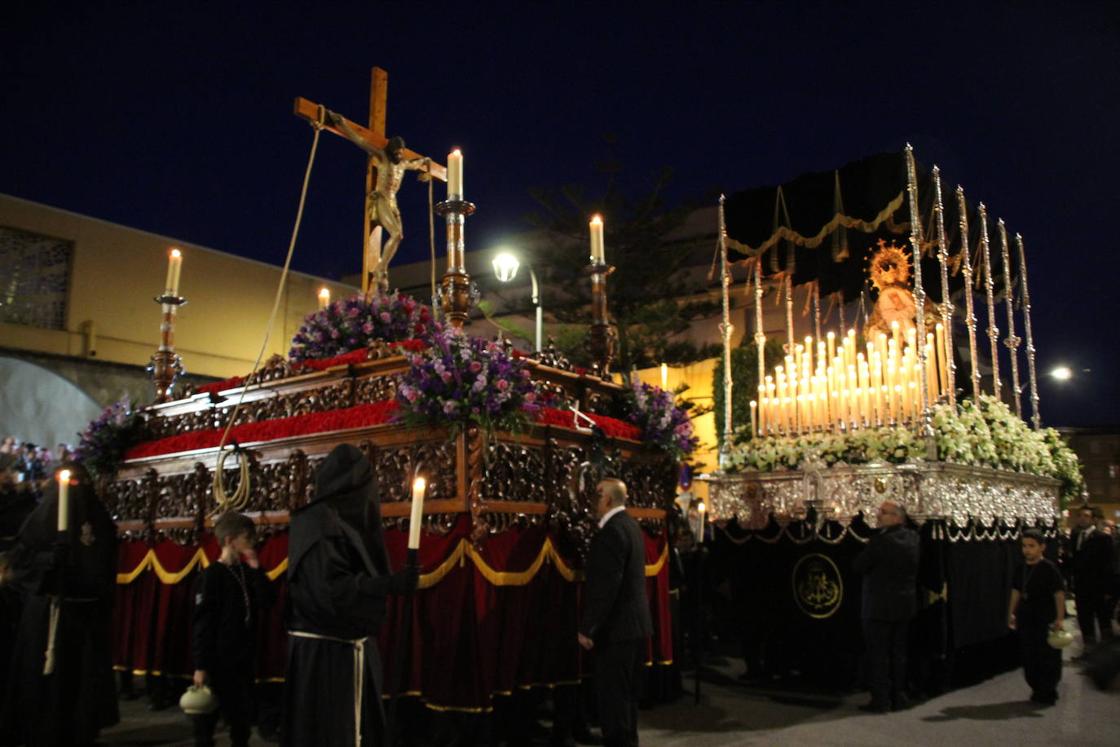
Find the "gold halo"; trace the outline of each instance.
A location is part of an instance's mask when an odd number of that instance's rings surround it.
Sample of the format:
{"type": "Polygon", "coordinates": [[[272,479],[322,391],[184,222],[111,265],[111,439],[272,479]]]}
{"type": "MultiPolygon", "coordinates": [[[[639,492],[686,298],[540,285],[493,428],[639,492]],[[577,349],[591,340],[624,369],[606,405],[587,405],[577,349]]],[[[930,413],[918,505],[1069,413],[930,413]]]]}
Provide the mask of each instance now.
{"type": "Polygon", "coordinates": [[[869,272],[871,281],[876,290],[881,292],[885,288],[892,286],[909,286],[911,271],[909,254],[903,249],[893,244],[888,244],[881,238],[878,242],[879,249],[875,251],[870,261],[869,272]]]}

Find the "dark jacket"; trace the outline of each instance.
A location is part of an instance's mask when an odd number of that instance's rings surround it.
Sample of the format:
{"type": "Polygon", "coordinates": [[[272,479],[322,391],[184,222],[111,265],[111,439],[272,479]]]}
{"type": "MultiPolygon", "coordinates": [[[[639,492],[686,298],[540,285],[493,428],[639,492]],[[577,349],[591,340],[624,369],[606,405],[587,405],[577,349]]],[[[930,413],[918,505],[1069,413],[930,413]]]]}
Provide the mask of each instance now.
{"type": "Polygon", "coordinates": [[[196,669],[207,671],[213,676],[218,670],[245,671],[251,674],[255,666],[255,632],[260,611],[272,605],[274,592],[263,570],[251,568],[244,564],[231,566],[215,561],[201,572],[195,582],[192,633],[192,651],[196,669]],[[246,595],[250,607],[246,611],[246,595]]]}
{"type": "Polygon", "coordinates": [[[864,620],[900,621],[911,619],[916,614],[916,578],[919,561],[919,538],[916,532],[901,526],[893,526],[881,530],[872,537],[867,546],[853,561],[854,569],[864,577],[861,615],[864,620]]]}
{"type": "Polygon", "coordinates": [[[640,526],[624,510],[609,519],[607,523],[593,538],[585,571],[586,577],[580,632],[598,644],[635,640],[652,635],[652,622],[646,590],[644,544],[640,526]]]}
{"type": "Polygon", "coordinates": [[[1092,532],[1084,530],[1079,534],[1084,534],[1083,539],[1076,535],[1071,540],[1072,558],[1071,564],[1075,591],[1084,594],[1104,593],[1110,588],[1113,571],[1113,561],[1114,545],[1112,536],[1093,528],[1092,532]]]}

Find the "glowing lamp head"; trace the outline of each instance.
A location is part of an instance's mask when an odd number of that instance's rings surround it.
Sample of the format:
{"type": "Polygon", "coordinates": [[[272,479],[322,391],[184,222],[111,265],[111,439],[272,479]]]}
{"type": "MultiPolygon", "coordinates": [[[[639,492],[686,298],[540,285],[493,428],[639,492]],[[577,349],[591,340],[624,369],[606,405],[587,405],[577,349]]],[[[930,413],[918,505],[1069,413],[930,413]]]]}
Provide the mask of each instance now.
{"type": "Polygon", "coordinates": [[[504,283],[514,280],[519,269],[520,263],[516,256],[508,252],[502,252],[493,258],[492,263],[495,274],[499,281],[504,283]]]}
{"type": "Polygon", "coordinates": [[[1067,381],[1071,379],[1073,374],[1071,368],[1065,365],[1058,365],[1050,371],[1050,376],[1057,381],[1067,381]]]}
{"type": "Polygon", "coordinates": [[[603,221],[601,215],[596,214],[591,217],[590,223],[594,225],[601,225],[603,221]]]}
{"type": "Polygon", "coordinates": [[[172,248],[170,251],[170,257],[178,259],[181,258],[181,251],[177,248],[172,248]]]}
{"type": "Polygon", "coordinates": [[[701,514],[704,514],[706,511],[706,506],[704,502],[700,501],[697,507],[697,511],[701,514]]]}
{"type": "Polygon", "coordinates": [[[64,483],[69,484],[71,479],[71,471],[67,469],[59,470],[58,479],[59,483],[64,483]]]}
{"type": "Polygon", "coordinates": [[[331,292],[326,286],[320,289],[318,296],[318,304],[320,309],[324,309],[331,303],[331,292]]]}
{"type": "Polygon", "coordinates": [[[426,481],[424,477],[416,477],[413,483],[413,496],[423,496],[426,488],[426,481]]]}

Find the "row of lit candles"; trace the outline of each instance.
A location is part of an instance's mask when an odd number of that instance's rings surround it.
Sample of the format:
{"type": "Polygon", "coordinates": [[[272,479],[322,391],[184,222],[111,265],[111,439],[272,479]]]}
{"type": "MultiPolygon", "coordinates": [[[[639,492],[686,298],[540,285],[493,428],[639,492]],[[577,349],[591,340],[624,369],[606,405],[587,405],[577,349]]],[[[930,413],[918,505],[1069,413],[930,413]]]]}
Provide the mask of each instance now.
{"type": "Polygon", "coordinates": [[[919,359],[915,329],[903,334],[898,323],[893,322],[891,337],[881,333],[874,341],[867,341],[863,351],[858,350],[855,331],[851,329],[839,342],[833,332],[828,333],[825,341],[814,342],[812,337],[807,337],[784,357],[784,361],[758,387],[758,398],[750,402],[752,432],[757,435],[789,435],[825,431],[843,431],[867,427],[918,422],[924,410],[948,390],[948,350],[943,326],[937,323],[935,331],[925,335],[925,368],[919,359]],[[924,378],[926,387],[924,401],[921,383],[924,378]]]}

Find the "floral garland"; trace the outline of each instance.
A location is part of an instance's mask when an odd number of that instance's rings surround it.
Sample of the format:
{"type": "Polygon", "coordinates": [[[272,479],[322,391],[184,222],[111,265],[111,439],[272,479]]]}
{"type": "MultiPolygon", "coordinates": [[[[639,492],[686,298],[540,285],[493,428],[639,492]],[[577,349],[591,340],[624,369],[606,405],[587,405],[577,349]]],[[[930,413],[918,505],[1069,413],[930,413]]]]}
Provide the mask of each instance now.
{"type": "Polygon", "coordinates": [[[624,402],[627,412],[625,419],[640,428],[642,441],[666,451],[678,461],[685,461],[698,445],[698,440],[693,434],[693,426],[685,409],[677,406],[673,392],[639,382],[634,384],[626,393],[624,402]]]}
{"type": "Polygon", "coordinates": [[[325,308],[308,315],[292,340],[289,358],[292,362],[329,358],[368,346],[372,342],[378,340],[393,342],[426,337],[434,327],[430,309],[409,296],[399,292],[393,295],[378,294],[368,298],[361,294],[333,302],[325,308]]]}
{"type": "Polygon", "coordinates": [[[80,440],[74,455],[75,460],[83,464],[94,478],[113,477],[128,448],[142,440],[144,431],[144,417],[132,408],[129,398],[125,396],[119,401],[104,409],[100,416],[94,419],[80,435],[80,440]]]}
{"type": "Polygon", "coordinates": [[[471,422],[488,431],[499,430],[516,431],[525,426],[528,414],[538,409],[537,393],[527,365],[497,344],[449,330],[433,332],[430,348],[424,351],[408,354],[409,369],[401,375],[397,398],[404,423],[416,425],[451,425],[453,432],[471,422]]]}
{"type": "MultiPolygon", "coordinates": [[[[1003,403],[983,394],[976,403],[966,399],[955,409],[943,403],[932,407],[932,423],[938,460],[958,464],[988,467],[1055,478],[1062,482],[1061,496],[1063,504],[1080,496],[1084,483],[1078,458],[1055,430],[1033,431],[1003,403]]],[[[925,446],[921,438],[908,428],[879,427],[840,434],[827,433],[759,439],[740,445],[731,452],[731,469],[765,472],[797,468],[809,461],[819,460],[828,466],[836,464],[856,465],[877,462],[902,463],[925,457],[925,446]]]]}

